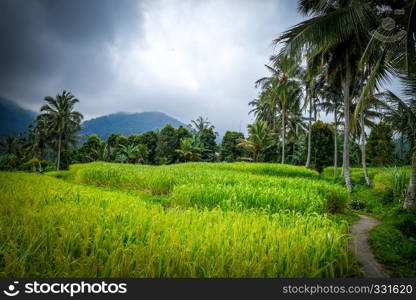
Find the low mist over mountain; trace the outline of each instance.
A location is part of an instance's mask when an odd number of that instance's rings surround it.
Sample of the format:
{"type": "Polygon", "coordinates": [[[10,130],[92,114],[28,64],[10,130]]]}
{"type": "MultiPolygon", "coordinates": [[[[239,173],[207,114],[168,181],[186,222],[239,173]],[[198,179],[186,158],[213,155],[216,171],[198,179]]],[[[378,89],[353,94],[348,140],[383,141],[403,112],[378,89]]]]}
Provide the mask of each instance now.
{"type": "Polygon", "coordinates": [[[25,109],[21,107],[15,103],[7,99],[0,97],[0,139],[8,135],[17,135],[21,133],[26,133],[29,125],[33,122],[36,117],[36,113],[33,111],[25,109]]]}
{"type": "Polygon", "coordinates": [[[81,134],[85,134],[89,135],[94,134],[98,135],[101,139],[105,140],[113,133],[117,133],[126,136],[133,134],[139,134],[149,130],[153,130],[164,127],[165,125],[169,124],[175,127],[186,126],[185,124],[163,113],[159,112],[128,113],[122,112],[99,117],[83,122],[82,127],[81,134]]]}

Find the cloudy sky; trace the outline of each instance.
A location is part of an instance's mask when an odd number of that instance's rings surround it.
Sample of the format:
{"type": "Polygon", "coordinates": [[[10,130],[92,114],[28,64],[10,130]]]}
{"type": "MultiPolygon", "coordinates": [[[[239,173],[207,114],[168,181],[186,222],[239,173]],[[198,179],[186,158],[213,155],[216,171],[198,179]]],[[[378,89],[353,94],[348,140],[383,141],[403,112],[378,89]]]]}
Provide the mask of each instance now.
{"type": "Polygon", "coordinates": [[[0,0],[0,95],[33,110],[38,110],[45,96],[54,95],[66,88],[81,100],[78,109],[87,119],[115,112],[161,111],[173,116],[186,123],[200,115],[208,117],[221,133],[227,130],[244,130],[250,119],[248,103],[257,95],[253,82],[267,73],[263,66],[274,51],[271,41],[280,33],[302,19],[296,10],[296,0],[286,0],[128,0],[0,0]]]}

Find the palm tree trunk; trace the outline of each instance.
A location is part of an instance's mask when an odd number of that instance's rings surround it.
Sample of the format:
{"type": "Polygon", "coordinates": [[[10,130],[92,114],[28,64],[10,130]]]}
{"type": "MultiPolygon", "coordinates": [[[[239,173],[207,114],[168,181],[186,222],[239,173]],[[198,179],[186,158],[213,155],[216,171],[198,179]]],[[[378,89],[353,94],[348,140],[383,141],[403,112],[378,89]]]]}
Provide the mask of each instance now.
{"type": "Polygon", "coordinates": [[[344,97],[344,134],[343,157],[343,174],[347,190],[350,194],[352,191],[352,187],[350,175],[350,160],[349,145],[350,123],[350,92],[351,74],[349,58],[348,51],[345,56],[346,69],[345,76],[343,81],[344,97]]]}
{"type": "Polygon", "coordinates": [[[61,148],[61,142],[62,138],[61,137],[61,133],[59,133],[58,143],[58,147],[57,162],[57,171],[61,170],[60,169],[60,164],[61,148]]]}
{"type": "Polygon", "coordinates": [[[412,169],[410,178],[409,183],[407,195],[404,204],[404,208],[408,211],[414,209],[416,201],[416,148],[414,151],[413,149],[412,162],[412,169]]]}
{"type": "Polygon", "coordinates": [[[404,158],[404,135],[402,132],[400,135],[400,160],[402,160],[403,162],[404,158]]]}
{"type": "Polygon", "coordinates": [[[309,116],[308,133],[308,144],[307,155],[307,159],[305,167],[308,168],[310,167],[311,153],[311,136],[312,118],[312,100],[310,96],[309,101],[309,116]]]}
{"type": "Polygon", "coordinates": [[[337,114],[336,107],[335,105],[334,112],[334,177],[337,178],[338,176],[338,172],[337,168],[338,162],[338,142],[337,129],[338,125],[337,120],[337,114]]]}
{"type": "Polygon", "coordinates": [[[282,159],[281,163],[284,164],[285,162],[285,112],[283,109],[282,120],[282,159]]]}
{"type": "Polygon", "coordinates": [[[361,136],[361,158],[363,170],[365,181],[368,187],[371,187],[371,182],[368,173],[366,161],[366,141],[365,134],[364,113],[361,113],[360,116],[361,136]]]}

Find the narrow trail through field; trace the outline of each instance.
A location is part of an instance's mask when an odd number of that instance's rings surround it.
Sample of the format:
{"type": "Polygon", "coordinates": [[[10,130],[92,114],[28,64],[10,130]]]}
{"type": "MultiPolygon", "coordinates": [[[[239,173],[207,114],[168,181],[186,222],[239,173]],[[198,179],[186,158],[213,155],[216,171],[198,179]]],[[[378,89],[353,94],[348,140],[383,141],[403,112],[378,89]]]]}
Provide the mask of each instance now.
{"type": "Polygon", "coordinates": [[[354,239],[350,240],[350,246],[351,250],[355,252],[357,256],[358,261],[361,263],[363,276],[366,278],[384,278],[389,277],[385,271],[383,267],[375,258],[368,242],[368,236],[371,229],[378,225],[382,223],[374,218],[364,215],[359,215],[360,220],[352,223],[350,230],[352,235],[353,235],[354,239]]]}

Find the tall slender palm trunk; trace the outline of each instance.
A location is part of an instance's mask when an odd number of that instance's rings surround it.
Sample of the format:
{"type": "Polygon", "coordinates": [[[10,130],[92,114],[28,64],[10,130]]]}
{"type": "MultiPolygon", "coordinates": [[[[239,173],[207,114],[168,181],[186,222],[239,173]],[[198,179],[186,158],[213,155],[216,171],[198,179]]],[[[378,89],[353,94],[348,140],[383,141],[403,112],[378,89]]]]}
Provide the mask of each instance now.
{"type": "Polygon", "coordinates": [[[284,164],[285,162],[285,130],[286,132],[285,127],[286,124],[285,119],[285,110],[283,110],[282,117],[282,158],[281,163],[284,164]]]}
{"type": "Polygon", "coordinates": [[[364,116],[364,112],[360,114],[360,118],[361,136],[361,158],[363,170],[365,181],[368,187],[371,187],[371,182],[369,177],[368,172],[366,161],[366,142],[365,131],[364,116]]]}
{"type": "Polygon", "coordinates": [[[311,138],[312,120],[312,100],[310,96],[309,98],[309,115],[308,134],[308,142],[307,155],[307,159],[305,167],[308,168],[310,167],[311,155],[311,138]]]}
{"type": "Polygon", "coordinates": [[[347,190],[350,194],[352,191],[352,187],[350,173],[350,160],[349,145],[350,123],[350,95],[351,73],[351,69],[348,52],[345,56],[346,69],[345,76],[343,81],[344,97],[344,134],[343,157],[343,174],[347,190]]]}
{"type": "Polygon", "coordinates": [[[404,209],[408,210],[409,211],[415,208],[416,202],[416,150],[413,150],[412,161],[412,169],[410,178],[409,183],[407,195],[404,204],[404,209]]]}
{"type": "Polygon", "coordinates": [[[338,176],[338,144],[337,127],[338,127],[337,116],[336,106],[335,104],[334,113],[334,177],[337,178],[338,176]]]}
{"type": "Polygon", "coordinates": [[[57,162],[57,171],[61,170],[60,169],[60,164],[61,150],[61,146],[62,140],[61,133],[59,133],[58,144],[57,162]]]}

